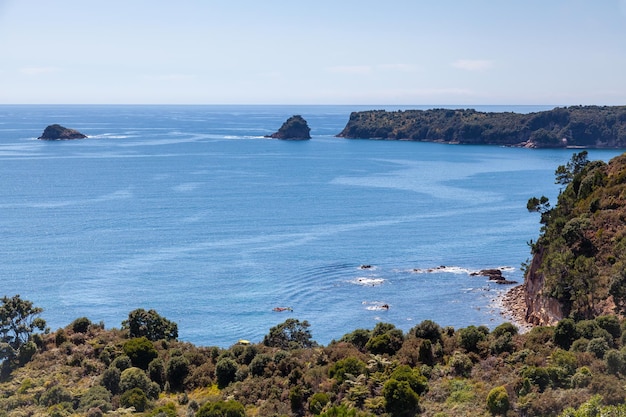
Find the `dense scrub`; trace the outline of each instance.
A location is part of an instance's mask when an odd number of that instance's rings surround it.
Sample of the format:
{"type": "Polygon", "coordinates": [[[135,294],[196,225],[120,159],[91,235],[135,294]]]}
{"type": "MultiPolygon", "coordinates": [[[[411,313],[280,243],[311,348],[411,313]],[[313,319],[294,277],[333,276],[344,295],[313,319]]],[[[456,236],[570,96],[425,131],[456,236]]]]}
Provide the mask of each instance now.
{"type": "Polygon", "coordinates": [[[560,147],[573,146],[596,147],[626,147],[626,106],[615,107],[605,106],[574,106],[527,114],[521,114],[510,112],[480,112],[470,109],[452,109],[412,110],[392,112],[384,111],[373,111],[353,112],[346,126],[338,137],[370,139],[368,138],[406,140],[469,144],[489,144],[536,147],[560,147]]]}
{"type": "Polygon", "coordinates": [[[609,313],[623,314],[626,306],[626,154],[615,158],[607,164],[601,161],[587,161],[587,152],[576,153],[566,166],[560,166],[556,172],[557,182],[564,186],[553,208],[545,197],[531,199],[527,208],[541,212],[542,233],[537,242],[531,242],[532,252],[539,261],[537,270],[530,273],[542,275],[545,281],[543,294],[559,301],[563,308],[563,314],[579,320],[609,313]]]}
{"type": "MultiPolygon", "coordinates": [[[[615,409],[626,400],[626,337],[625,326],[614,315],[576,322],[568,318],[554,328],[538,327],[525,334],[518,334],[516,327],[507,322],[490,331],[484,326],[470,326],[464,329],[442,328],[428,319],[405,334],[391,324],[379,323],[372,329],[358,329],[323,347],[313,341],[307,323],[291,319],[272,328],[262,343],[235,345],[227,349],[197,346],[174,339],[150,340],[147,336],[131,337],[127,321],[124,329],[108,329],[83,317],[62,329],[40,335],[36,351],[27,364],[16,364],[0,384],[0,416],[89,416],[134,414],[148,416],[416,416],[489,416],[493,415],[536,416],[579,415],[590,409],[615,409]]],[[[173,324],[152,311],[157,323],[173,324]]]]}

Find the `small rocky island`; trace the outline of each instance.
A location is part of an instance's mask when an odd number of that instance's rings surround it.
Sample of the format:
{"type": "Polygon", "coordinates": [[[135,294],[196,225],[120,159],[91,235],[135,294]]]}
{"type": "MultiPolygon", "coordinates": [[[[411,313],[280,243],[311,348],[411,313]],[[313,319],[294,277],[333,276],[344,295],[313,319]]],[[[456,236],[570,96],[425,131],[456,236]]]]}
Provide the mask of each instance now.
{"type": "Polygon", "coordinates": [[[305,119],[298,115],[294,115],[285,121],[278,131],[265,137],[288,140],[306,140],[311,139],[310,133],[310,129],[305,119]]]}
{"type": "Polygon", "coordinates": [[[62,126],[58,124],[54,124],[46,127],[42,135],[37,139],[44,140],[62,140],[83,139],[88,137],[81,133],[76,130],[67,128],[62,126]]]}

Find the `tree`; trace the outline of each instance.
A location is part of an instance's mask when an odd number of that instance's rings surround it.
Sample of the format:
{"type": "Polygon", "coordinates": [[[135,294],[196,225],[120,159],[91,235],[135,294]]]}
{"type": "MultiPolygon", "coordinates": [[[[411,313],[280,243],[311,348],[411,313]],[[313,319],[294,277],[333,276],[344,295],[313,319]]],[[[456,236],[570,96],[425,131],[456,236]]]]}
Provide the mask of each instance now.
{"type": "Polygon", "coordinates": [[[534,197],[530,198],[527,203],[527,210],[530,212],[538,212],[542,214],[549,212],[550,206],[549,199],[544,196],[539,197],[541,198],[534,197]]]}
{"type": "Polygon", "coordinates": [[[38,315],[44,310],[39,307],[34,307],[31,301],[21,299],[19,294],[12,297],[4,296],[1,301],[0,310],[0,362],[7,360],[10,362],[18,356],[21,348],[29,342],[34,331],[44,331],[47,323],[38,315]]]}
{"type": "Polygon", "coordinates": [[[301,323],[298,319],[289,318],[285,322],[271,328],[269,334],[264,337],[263,344],[269,347],[275,347],[287,350],[294,349],[315,347],[318,344],[312,340],[311,332],[308,329],[310,326],[309,322],[305,320],[301,323]]]}
{"type": "Polygon", "coordinates": [[[573,154],[572,158],[566,165],[562,165],[558,166],[555,172],[555,183],[563,185],[566,185],[573,181],[575,176],[581,172],[589,162],[588,159],[588,153],[586,150],[578,153],[573,154]]]}
{"type": "Polygon", "coordinates": [[[143,309],[136,309],[129,313],[128,320],[122,321],[122,328],[129,330],[130,338],[136,338],[144,336],[152,341],[164,340],[175,340],[178,336],[177,324],[168,320],[160,315],[153,309],[147,311],[143,309]]]}

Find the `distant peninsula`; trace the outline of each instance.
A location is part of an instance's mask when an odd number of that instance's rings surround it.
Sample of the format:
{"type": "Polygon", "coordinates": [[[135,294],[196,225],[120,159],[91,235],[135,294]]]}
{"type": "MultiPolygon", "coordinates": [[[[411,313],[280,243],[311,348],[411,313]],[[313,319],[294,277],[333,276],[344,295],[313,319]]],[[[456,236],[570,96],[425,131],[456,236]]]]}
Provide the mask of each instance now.
{"type": "Polygon", "coordinates": [[[81,133],[76,130],[67,128],[62,126],[58,124],[54,124],[46,127],[43,133],[38,139],[43,140],[63,140],[80,139],[87,138],[87,136],[81,133]]]}
{"type": "Polygon", "coordinates": [[[265,137],[280,139],[291,140],[306,140],[311,139],[310,133],[310,129],[305,119],[299,115],[294,115],[285,121],[278,131],[265,137]]]}
{"type": "Polygon", "coordinates": [[[571,107],[557,107],[552,110],[525,114],[510,112],[481,112],[471,109],[445,109],[390,111],[379,110],[355,112],[351,113],[348,123],[338,137],[348,138],[420,141],[459,144],[475,144],[543,148],[626,148],[626,106],[573,106],[571,107]]]}

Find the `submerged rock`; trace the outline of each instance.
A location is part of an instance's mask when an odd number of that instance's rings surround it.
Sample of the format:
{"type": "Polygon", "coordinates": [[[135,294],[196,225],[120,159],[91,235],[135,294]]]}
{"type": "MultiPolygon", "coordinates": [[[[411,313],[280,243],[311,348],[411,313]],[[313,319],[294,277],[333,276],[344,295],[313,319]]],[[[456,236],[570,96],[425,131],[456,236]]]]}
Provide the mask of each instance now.
{"type": "Polygon", "coordinates": [[[286,120],[278,131],[265,137],[280,139],[291,140],[306,140],[311,139],[310,133],[310,129],[305,119],[299,115],[295,115],[286,120]]]}
{"type": "Polygon", "coordinates": [[[46,127],[43,133],[38,139],[43,140],[61,140],[80,139],[87,138],[87,136],[73,129],[66,128],[58,124],[54,124],[46,127]]]}

